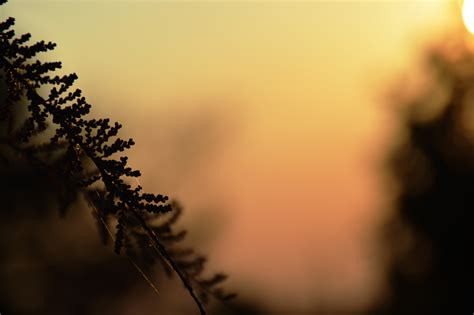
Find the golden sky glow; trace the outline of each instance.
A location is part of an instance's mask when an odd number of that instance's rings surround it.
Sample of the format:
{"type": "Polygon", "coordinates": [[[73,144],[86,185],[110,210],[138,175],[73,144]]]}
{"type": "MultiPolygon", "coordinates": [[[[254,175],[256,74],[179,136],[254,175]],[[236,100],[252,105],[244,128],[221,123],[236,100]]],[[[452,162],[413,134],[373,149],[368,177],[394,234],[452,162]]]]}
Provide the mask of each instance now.
{"type": "MultiPolygon", "coordinates": [[[[377,285],[377,261],[366,245],[383,204],[377,171],[372,168],[385,144],[392,122],[378,95],[394,76],[408,71],[424,42],[446,31],[450,22],[446,1],[82,1],[10,1],[0,16],[13,15],[17,20],[17,29],[32,32],[33,38],[57,41],[58,47],[50,58],[62,60],[66,70],[78,73],[80,86],[97,112],[121,121],[138,143],[131,163],[144,171],[142,182],[147,189],[169,193],[183,200],[190,229],[210,226],[216,216],[216,231],[209,246],[211,264],[232,274],[229,284],[245,287],[241,296],[255,292],[273,306],[305,310],[332,299],[350,304],[363,304],[377,285]]],[[[464,16],[470,29],[474,28],[473,1],[465,1],[464,16]]]]}

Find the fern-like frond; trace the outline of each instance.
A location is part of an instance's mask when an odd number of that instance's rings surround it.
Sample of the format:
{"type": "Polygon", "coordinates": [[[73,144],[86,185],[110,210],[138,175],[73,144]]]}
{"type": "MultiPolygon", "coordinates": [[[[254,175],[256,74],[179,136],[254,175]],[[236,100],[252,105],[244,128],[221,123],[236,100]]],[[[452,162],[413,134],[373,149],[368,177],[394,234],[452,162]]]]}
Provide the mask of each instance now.
{"type": "MultiPolygon", "coordinates": [[[[87,102],[80,89],[73,87],[77,77],[75,73],[59,76],[54,72],[62,67],[61,62],[43,62],[37,58],[40,54],[54,49],[55,43],[41,41],[30,44],[31,34],[16,35],[13,29],[15,19],[9,18],[0,24],[0,75],[7,87],[6,95],[0,106],[0,121],[8,121],[9,129],[8,137],[0,141],[0,145],[8,145],[32,164],[49,170],[64,180],[64,185],[58,188],[61,213],[77,198],[77,192],[82,191],[95,211],[94,216],[97,221],[101,237],[104,243],[113,237],[115,253],[120,254],[124,248],[126,255],[135,262],[140,260],[145,267],[160,261],[168,274],[176,273],[202,313],[206,313],[203,306],[209,293],[224,301],[234,296],[223,292],[217,285],[227,278],[221,273],[207,279],[202,277],[206,259],[193,251],[176,247],[186,236],[185,230],[176,231],[174,225],[181,213],[181,207],[176,203],[171,203],[166,195],[143,192],[142,186],[129,184],[131,180],[141,176],[140,171],[130,167],[125,152],[135,144],[133,139],[122,139],[118,135],[122,126],[118,123],[113,123],[108,119],[94,119],[88,117],[92,105],[87,102]],[[11,122],[14,106],[26,106],[29,115],[16,130],[11,122]],[[52,131],[45,142],[46,130],[52,131]],[[116,222],[114,230],[111,225],[116,222]]],[[[9,158],[1,156],[2,161],[9,158]]],[[[6,1],[0,0],[0,5],[6,1]]]]}

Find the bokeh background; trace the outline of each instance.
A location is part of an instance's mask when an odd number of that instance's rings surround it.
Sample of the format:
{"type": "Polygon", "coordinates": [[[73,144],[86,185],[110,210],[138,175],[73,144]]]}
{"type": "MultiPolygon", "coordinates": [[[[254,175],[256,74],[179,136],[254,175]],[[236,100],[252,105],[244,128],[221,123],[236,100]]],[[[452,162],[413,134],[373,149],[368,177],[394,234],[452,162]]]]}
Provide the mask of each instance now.
{"type": "MultiPolygon", "coordinates": [[[[109,117],[124,123],[124,135],[133,137],[137,143],[130,156],[132,165],[142,170],[141,183],[147,190],[167,194],[179,200],[185,209],[181,224],[189,229],[188,242],[209,256],[209,270],[222,270],[231,275],[225,286],[238,292],[241,303],[256,303],[261,311],[293,314],[300,312],[364,312],[383,297],[387,286],[385,256],[379,245],[381,225],[393,214],[393,195],[383,162],[400,137],[400,119],[394,101],[418,91],[426,80],[421,61],[429,44],[463,32],[458,3],[452,1],[100,1],[12,0],[0,10],[0,17],[15,16],[17,32],[32,32],[33,39],[58,42],[57,48],[43,59],[62,60],[65,72],[77,72],[78,84],[94,107],[94,115],[109,117]]],[[[160,303],[149,302],[155,298],[150,289],[136,285],[121,299],[113,314],[144,314],[164,305],[177,310],[165,302],[166,290],[160,303]]],[[[84,225],[78,228],[71,217],[54,221],[60,244],[83,238],[78,247],[91,246],[96,242],[92,220],[75,218],[84,225]],[[81,236],[83,231],[89,231],[87,241],[81,236]]],[[[90,258],[71,256],[80,261],[90,258]]]]}

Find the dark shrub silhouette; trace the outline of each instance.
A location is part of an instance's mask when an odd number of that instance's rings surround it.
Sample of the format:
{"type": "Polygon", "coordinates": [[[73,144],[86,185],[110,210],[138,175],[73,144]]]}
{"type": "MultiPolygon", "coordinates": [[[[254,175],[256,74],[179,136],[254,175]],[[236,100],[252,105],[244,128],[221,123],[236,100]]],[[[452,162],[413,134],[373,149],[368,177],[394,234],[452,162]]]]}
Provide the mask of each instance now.
{"type": "Polygon", "coordinates": [[[388,166],[395,183],[396,198],[394,203],[395,213],[385,227],[383,249],[388,255],[390,266],[388,272],[389,290],[387,299],[373,310],[372,314],[472,314],[474,310],[474,257],[473,252],[474,182],[474,55],[464,45],[462,40],[453,39],[430,50],[426,59],[432,82],[426,90],[408,101],[406,114],[403,118],[402,140],[391,154],[388,166]]]}

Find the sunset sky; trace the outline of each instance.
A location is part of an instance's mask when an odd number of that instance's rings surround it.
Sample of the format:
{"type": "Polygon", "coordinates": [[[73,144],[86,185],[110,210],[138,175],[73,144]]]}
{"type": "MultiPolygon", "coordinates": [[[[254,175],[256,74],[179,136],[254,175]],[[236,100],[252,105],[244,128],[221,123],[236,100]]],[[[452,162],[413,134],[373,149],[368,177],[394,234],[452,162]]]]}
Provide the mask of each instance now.
{"type": "Polygon", "coordinates": [[[94,114],[109,117],[125,124],[124,133],[137,141],[130,163],[143,171],[141,182],[148,190],[167,194],[180,200],[186,209],[182,224],[190,229],[190,237],[210,256],[210,268],[228,272],[231,276],[228,285],[244,297],[256,295],[274,310],[308,310],[334,302],[356,308],[368,302],[379,289],[381,268],[374,244],[377,225],[387,213],[386,194],[380,164],[393,136],[396,122],[384,96],[388,87],[402,77],[409,78],[427,43],[444,36],[456,26],[455,3],[447,1],[142,1],[65,1],[11,0],[0,10],[0,17],[15,16],[19,32],[32,32],[33,39],[55,41],[59,46],[45,58],[63,61],[64,71],[78,73],[78,84],[94,107],[94,114]]]}

